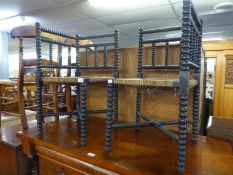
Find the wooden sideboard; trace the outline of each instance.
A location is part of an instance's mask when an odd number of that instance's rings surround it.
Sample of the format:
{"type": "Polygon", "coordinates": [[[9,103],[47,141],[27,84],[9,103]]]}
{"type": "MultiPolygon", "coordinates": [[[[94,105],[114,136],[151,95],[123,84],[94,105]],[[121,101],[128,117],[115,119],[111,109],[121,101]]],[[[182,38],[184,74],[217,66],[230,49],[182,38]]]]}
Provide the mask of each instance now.
{"type": "MultiPolygon", "coordinates": [[[[0,131],[0,175],[31,175],[32,166],[30,158],[26,157],[28,156],[24,154],[22,152],[22,147],[21,140],[15,136],[17,131],[21,131],[22,129],[21,125],[15,125],[17,126],[13,126],[6,128],[1,128],[0,131]]],[[[33,122],[29,122],[29,128],[31,128],[36,126],[36,121],[31,121],[33,122]]]]}
{"type": "MultiPolygon", "coordinates": [[[[69,119],[62,119],[58,121],[48,123],[44,125],[44,136],[38,137],[37,128],[34,128],[17,133],[17,135],[22,141],[23,152],[27,154],[38,158],[38,170],[40,175],[66,175],[89,174],[142,174],[146,175],[153,174],[176,174],[177,144],[165,135],[154,128],[143,128],[138,132],[134,129],[115,129],[113,133],[113,143],[112,152],[108,153],[104,153],[105,120],[93,117],[88,117],[88,142],[87,146],[80,147],[80,131],[79,122],[73,121],[69,119]]],[[[232,172],[233,157],[231,144],[229,142],[206,137],[200,137],[198,143],[193,143],[189,136],[187,148],[186,174],[219,174],[230,175],[232,172]]]]}

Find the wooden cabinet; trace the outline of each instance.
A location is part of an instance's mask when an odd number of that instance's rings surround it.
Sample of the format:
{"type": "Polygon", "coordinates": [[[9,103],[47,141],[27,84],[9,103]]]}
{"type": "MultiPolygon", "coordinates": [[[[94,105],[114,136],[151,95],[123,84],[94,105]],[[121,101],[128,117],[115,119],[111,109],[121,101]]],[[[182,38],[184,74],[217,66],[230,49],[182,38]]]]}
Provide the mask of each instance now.
{"type": "MultiPolygon", "coordinates": [[[[129,175],[154,175],[177,174],[175,164],[177,157],[177,144],[164,134],[153,128],[141,128],[139,132],[132,128],[126,129],[114,129],[113,134],[112,152],[104,152],[105,123],[105,119],[92,117],[88,117],[88,139],[87,146],[80,146],[80,124],[69,119],[61,119],[57,121],[44,124],[44,132],[43,136],[38,136],[37,128],[33,128],[16,135],[22,140],[23,152],[29,155],[34,155],[38,160],[38,169],[39,175],[110,175],[114,174],[129,175]]],[[[232,170],[233,158],[232,147],[230,143],[212,138],[200,137],[198,143],[190,142],[190,136],[187,142],[187,165],[186,174],[192,175],[207,174],[217,174],[232,175],[232,170]]]]}
{"type": "MultiPolygon", "coordinates": [[[[11,147],[8,146],[1,143],[0,146],[0,164],[1,174],[4,175],[17,175],[17,168],[18,170],[17,163],[17,159],[16,161],[17,154],[16,150],[11,148],[11,147]],[[14,167],[15,168],[10,168],[10,167],[14,167]]],[[[17,156],[20,157],[22,156],[17,156]]]]}
{"type": "Polygon", "coordinates": [[[41,175],[84,175],[85,173],[75,169],[71,167],[61,163],[57,161],[55,161],[51,159],[41,157],[39,160],[39,171],[41,175]]]}
{"type": "MultiPolygon", "coordinates": [[[[21,125],[16,125],[18,126],[14,126],[0,129],[0,175],[31,175],[32,169],[32,163],[30,159],[29,159],[27,155],[22,153],[22,147],[21,140],[16,137],[16,132],[21,130],[21,125]]],[[[30,127],[35,126],[35,122],[29,124],[30,127]]]]}
{"type": "Polygon", "coordinates": [[[94,174],[103,175],[110,174],[114,174],[113,172],[109,171],[108,170],[81,160],[79,159],[74,158],[72,155],[66,154],[63,151],[59,152],[49,148],[47,148],[43,146],[36,145],[35,148],[37,155],[39,155],[39,171],[41,175],[79,175],[94,174]]]}

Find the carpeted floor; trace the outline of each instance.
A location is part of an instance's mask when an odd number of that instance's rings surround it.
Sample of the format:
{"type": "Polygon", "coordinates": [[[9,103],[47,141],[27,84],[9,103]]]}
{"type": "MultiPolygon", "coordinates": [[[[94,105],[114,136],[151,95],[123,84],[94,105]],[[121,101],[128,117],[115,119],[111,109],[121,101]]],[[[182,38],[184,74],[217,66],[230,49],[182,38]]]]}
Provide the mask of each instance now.
{"type": "MultiPolygon", "coordinates": [[[[21,121],[19,117],[12,116],[4,114],[2,114],[1,121],[1,126],[2,124],[1,128],[4,128],[12,126],[21,124],[21,121]]],[[[28,122],[36,119],[36,113],[37,112],[33,111],[26,110],[27,122],[28,120],[28,122]]],[[[47,123],[55,120],[55,118],[53,117],[46,117],[44,120],[45,123],[47,123]]],[[[68,116],[60,116],[59,119],[65,118],[68,116]]]]}
{"type": "MultiPolygon", "coordinates": [[[[19,117],[12,116],[8,115],[2,114],[1,121],[1,128],[3,128],[16,125],[21,124],[21,121],[19,117]]],[[[35,120],[36,118],[36,113],[33,111],[28,111],[27,109],[26,113],[27,119],[28,121],[35,120]]]]}

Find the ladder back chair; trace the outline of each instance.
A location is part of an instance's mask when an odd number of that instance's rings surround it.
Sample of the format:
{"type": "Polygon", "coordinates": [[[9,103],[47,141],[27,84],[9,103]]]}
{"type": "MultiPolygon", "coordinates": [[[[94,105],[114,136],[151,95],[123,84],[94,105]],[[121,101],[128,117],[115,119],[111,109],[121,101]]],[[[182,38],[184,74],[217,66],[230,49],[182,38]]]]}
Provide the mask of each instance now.
{"type": "Polygon", "coordinates": [[[19,67],[17,80],[0,80],[0,86],[1,91],[0,102],[0,124],[1,122],[1,113],[5,113],[6,114],[20,117],[22,126],[23,130],[24,129],[28,128],[27,120],[25,110],[25,105],[24,88],[27,87],[31,86],[35,86],[35,81],[33,81],[26,79],[25,78],[24,71],[25,73],[25,68],[23,56],[23,41],[24,35],[19,34],[15,35],[15,33],[11,31],[11,36],[12,38],[16,37],[19,38],[19,67]],[[8,107],[11,106],[9,110],[7,110],[7,106],[8,107]]]}
{"type": "MultiPolygon", "coordinates": [[[[19,40],[19,49],[20,61],[19,76],[19,80],[22,79],[27,86],[24,86],[25,90],[25,95],[24,102],[25,109],[35,110],[37,106],[36,98],[35,94],[36,94],[36,80],[35,76],[36,70],[36,58],[24,59],[23,52],[24,52],[23,41],[25,42],[29,40],[30,39],[35,39],[36,35],[35,34],[35,25],[27,25],[23,26],[20,26],[13,29],[12,29],[11,33],[11,37],[14,38],[18,38],[19,40]],[[27,85],[30,81],[31,85],[27,85]]],[[[58,103],[60,97],[65,98],[65,94],[63,92],[59,93],[58,92],[58,87],[54,85],[53,87],[45,86],[43,89],[44,98],[43,99],[43,110],[47,111],[47,110],[56,112],[59,110],[58,103]]],[[[54,55],[52,47],[52,44],[49,44],[48,49],[48,53],[46,53],[44,57],[48,58],[46,59],[42,59],[42,63],[45,65],[51,64],[58,64],[57,62],[53,60],[54,55]]],[[[55,70],[54,70],[50,68],[43,70],[43,76],[60,76],[60,71],[59,69],[55,70]]],[[[45,33],[41,33],[43,37],[49,39],[56,39],[60,40],[64,39],[62,37],[58,37],[52,34],[45,33]]],[[[60,54],[58,53],[57,53],[58,56],[60,54]]],[[[59,52],[59,48],[58,51],[59,52]]]]}
{"type": "MultiPolygon", "coordinates": [[[[81,49],[85,49],[85,65],[80,65],[80,62],[77,62],[79,82],[80,86],[78,90],[80,90],[80,102],[77,102],[77,109],[79,114],[81,125],[81,145],[86,145],[87,141],[87,114],[95,114],[106,113],[108,109],[103,109],[87,110],[87,88],[88,84],[97,83],[105,83],[107,89],[107,82],[109,78],[119,78],[119,65],[118,61],[119,49],[119,32],[116,28],[115,32],[111,33],[102,34],[87,36],[77,36],[78,42],[85,40],[91,40],[93,44],[83,45],[77,44],[77,52],[78,60],[80,60],[80,53],[81,49]],[[96,72],[95,70],[107,70],[113,73],[111,77],[107,76],[100,75],[96,76],[88,76],[82,75],[81,70],[87,70],[91,71],[96,72]],[[90,65],[89,61],[91,56],[89,53],[90,48],[94,49],[94,53],[92,58],[94,58],[94,65],[90,65]],[[109,53],[110,51],[113,52],[113,63],[110,63],[109,53]],[[100,63],[100,59],[98,56],[99,52],[103,53],[102,60],[103,64],[100,63]]],[[[118,85],[114,86],[115,90],[114,97],[116,104],[118,101],[118,85]]],[[[117,115],[118,109],[115,109],[115,115],[117,115]]]]}
{"type": "MultiPolygon", "coordinates": [[[[78,115],[77,111],[72,111],[71,102],[70,104],[71,98],[71,94],[70,96],[71,91],[70,86],[76,87],[76,103],[79,102],[79,93],[78,76],[79,68],[76,63],[79,62],[79,57],[77,57],[77,40],[76,36],[74,36],[53,30],[42,27],[37,22],[35,26],[36,50],[37,57],[36,68],[36,75],[37,97],[37,113],[38,121],[37,119],[38,126],[37,124],[39,134],[42,135],[43,133],[43,117],[57,116],[58,117],[64,115],[78,115]],[[59,87],[65,86],[65,90],[69,89],[68,90],[69,95],[66,92],[66,102],[67,110],[63,110],[43,111],[43,96],[47,96],[42,92],[43,86],[53,85],[56,90],[52,92],[56,93],[59,87]],[[51,62],[47,65],[43,64],[42,58],[45,50],[44,45],[49,45],[49,62],[51,62]],[[43,71],[48,69],[59,70],[59,74],[49,77],[44,75],[43,71]],[[53,61],[54,58],[52,52],[52,48],[56,47],[58,51],[58,64],[54,64],[53,61]],[[72,63],[72,50],[75,51],[75,63],[72,63]],[[67,70],[67,74],[63,75],[61,74],[62,70],[67,70]],[[67,56],[63,56],[62,52],[63,53],[66,48],[67,52],[67,56]],[[75,74],[73,77],[71,74],[71,70],[75,70],[75,74]],[[67,64],[64,64],[65,59],[67,62],[67,64]]],[[[91,42],[84,40],[79,43],[84,44],[88,44],[91,42]]],[[[53,101],[58,105],[58,99],[53,101]]],[[[59,98],[56,94],[54,97],[59,98]]],[[[58,106],[55,107],[58,108],[58,106]]]]}
{"type": "Polygon", "coordinates": [[[112,128],[134,128],[138,129],[141,127],[155,127],[174,140],[178,142],[178,158],[177,169],[180,173],[184,172],[185,168],[186,144],[187,124],[192,124],[192,141],[198,141],[198,128],[199,106],[199,98],[201,63],[201,53],[202,31],[202,22],[198,17],[191,0],[183,0],[183,8],[182,25],[177,27],[162,28],[147,30],[139,29],[138,65],[137,78],[120,78],[108,80],[108,100],[107,104],[108,106],[106,127],[105,146],[105,151],[111,151],[112,135],[112,128]],[[145,115],[141,111],[141,92],[142,88],[179,88],[179,99],[180,103],[179,112],[179,119],[170,121],[166,120],[154,120],[145,115]],[[122,123],[113,122],[113,104],[115,105],[113,101],[114,87],[115,85],[128,86],[132,86],[137,88],[136,101],[136,122],[122,123]],[[164,69],[174,70],[175,69],[179,71],[179,76],[177,79],[161,78],[143,78],[143,70],[152,68],[153,70],[164,69]],[[179,65],[169,65],[168,57],[169,55],[169,46],[174,42],[180,42],[180,56],[179,65]],[[174,31],[181,31],[181,37],[150,39],[144,39],[145,35],[152,34],[157,35],[160,33],[168,33],[174,31]],[[165,51],[164,65],[156,65],[155,54],[157,45],[164,43],[165,51]],[[145,44],[151,44],[152,50],[152,56],[151,65],[143,65],[143,49],[145,44]],[[190,89],[193,89],[193,112],[192,120],[187,120],[188,112],[188,101],[190,89]],[[179,131],[178,135],[164,127],[168,125],[179,125],[179,131]],[[192,77],[190,72],[193,72],[192,77]]]}

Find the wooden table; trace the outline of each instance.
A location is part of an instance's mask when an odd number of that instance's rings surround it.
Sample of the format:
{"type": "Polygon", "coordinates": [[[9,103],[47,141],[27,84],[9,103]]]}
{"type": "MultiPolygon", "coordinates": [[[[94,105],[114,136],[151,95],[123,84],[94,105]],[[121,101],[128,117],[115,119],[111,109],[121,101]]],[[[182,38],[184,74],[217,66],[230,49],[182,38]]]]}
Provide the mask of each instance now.
{"type": "MultiPolygon", "coordinates": [[[[1,128],[1,112],[4,112],[6,114],[12,115],[20,117],[23,128],[27,129],[26,128],[28,127],[27,122],[25,111],[24,97],[23,90],[24,86],[35,86],[35,82],[27,82],[22,84],[15,80],[4,79],[0,79],[0,96],[1,98],[2,93],[5,87],[6,88],[11,87],[15,87],[17,90],[17,99],[14,100],[18,100],[17,101],[16,105],[18,105],[17,108],[18,110],[16,112],[6,111],[2,111],[1,107],[2,103],[2,99],[0,98],[0,126],[1,128]]],[[[14,109],[11,110],[14,111],[14,109]]]]}
{"type": "MultiPolygon", "coordinates": [[[[4,128],[0,129],[0,174],[3,175],[31,175],[31,167],[32,169],[31,161],[26,155],[22,153],[22,147],[21,140],[15,136],[17,131],[21,131],[22,129],[21,125],[17,125],[12,127],[4,128]]],[[[29,122],[29,128],[35,127],[36,123],[36,121],[33,121],[29,122]]]]}
{"type": "MultiPolygon", "coordinates": [[[[104,153],[105,120],[93,117],[88,117],[88,139],[87,146],[80,147],[80,129],[79,124],[69,119],[63,119],[59,121],[49,123],[44,125],[44,133],[43,137],[38,137],[37,128],[30,129],[16,134],[22,140],[23,152],[30,155],[35,155],[39,157],[39,170],[41,175],[53,175],[58,174],[62,175],[87,174],[142,174],[146,175],[153,174],[176,174],[177,144],[165,135],[154,128],[143,128],[138,132],[134,129],[114,129],[113,136],[113,147],[111,153],[104,153]]],[[[206,137],[200,137],[198,143],[193,143],[189,136],[187,148],[186,174],[197,175],[221,175],[232,175],[233,169],[233,154],[231,145],[229,142],[206,137]]]]}

